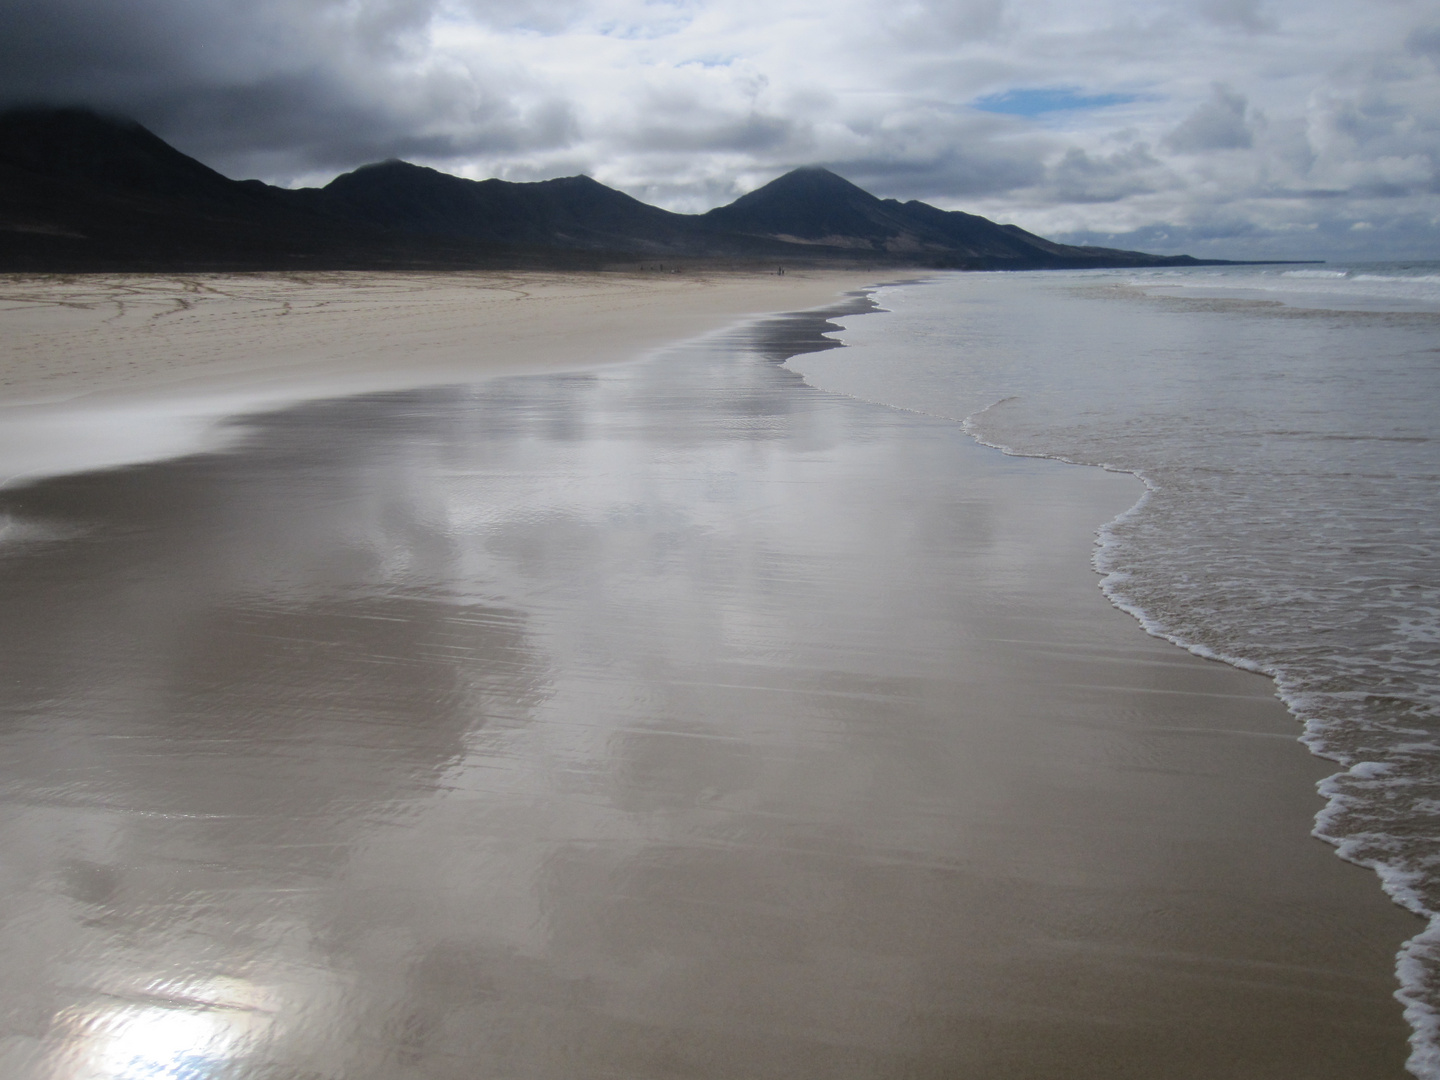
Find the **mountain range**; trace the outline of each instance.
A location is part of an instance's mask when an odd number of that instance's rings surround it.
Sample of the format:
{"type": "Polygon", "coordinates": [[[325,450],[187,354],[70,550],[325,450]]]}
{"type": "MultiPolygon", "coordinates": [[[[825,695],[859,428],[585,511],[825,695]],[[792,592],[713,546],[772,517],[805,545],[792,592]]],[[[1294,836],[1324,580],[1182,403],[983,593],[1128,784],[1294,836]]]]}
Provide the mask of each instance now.
{"type": "Polygon", "coordinates": [[[466,179],[402,161],[383,161],[343,174],[322,188],[286,189],[251,180],[232,180],[179,151],[135,122],[79,108],[27,108],[0,113],[0,271],[45,272],[153,270],[434,269],[512,266],[598,267],[632,265],[649,260],[747,264],[917,266],[968,269],[1023,269],[1200,265],[1204,260],[1054,243],[1014,226],[917,202],[878,198],[823,167],[798,168],[725,206],[694,216],[653,207],[583,175],[529,183],[466,179]]]}

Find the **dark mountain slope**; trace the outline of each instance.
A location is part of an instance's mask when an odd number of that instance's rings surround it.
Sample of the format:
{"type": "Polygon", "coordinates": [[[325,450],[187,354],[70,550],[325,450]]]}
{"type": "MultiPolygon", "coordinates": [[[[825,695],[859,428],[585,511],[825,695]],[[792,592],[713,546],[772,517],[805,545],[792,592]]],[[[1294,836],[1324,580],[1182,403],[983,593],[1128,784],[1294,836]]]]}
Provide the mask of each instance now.
{"type": "Polygon", "coordinates": [[[824,168],[799,169],[707,215],[681,215],[653,207],[583,176],[538,182],[472,181],[397,160],[368,166],[338,177],[324,188],[295,191],[227,178],[163,142],[136,123],[79,109],[33,109],[0,113],[0,271],[355,268],[456,268],[505,265],[596,266],[608,261],[658,256],[798,262],[1025,269],[1070,266],[1186,265],[1196,260],[1059,245],[974,215],[943,211],[922,203],[879,199],[824,168]]]}
{"type": "Polygon", "coordinates": [[[582,175],[527,184],[495,180],[473,181],[400,161],[388,161],[343,174],[311,197],[316,208],[337,217],[419,235],[458,237],[517,245],[572,246],[601,250],[622,250],[648,241],[660,249],[685,242],[696,235],[687,218],[647,205],[582,175]]]}
{"type": "Polygon", "coordinates": [[[335,217],[417,235],[468,239],[517,246],[541,246],[638,255],[764,257],[814,257],[815,252],[799,251],[783,240],[741,235],[712,227],[700,216],[677,214],[652,206],[582,175],[529,183],[492,179],[473,181],[401,161],[390,161],[364,167],[338,177],[324,188],[294,193],[308,206],[335,217]]]}
{"type": "Polygon", "coordinates": [[[874,252],[922,259],[933,264],[997,269],[1124,265],[1186,265],[1198,262],[1186,256],[1170,257],[1057,244],[1012,225],[1001,225],[976,215],[942,210],[918,201],[882,200],[823,168],[809,167],[791,172],[727,205],[702,215],[710,227],[758,237],[837,248],[867,248],[874,252]]]}
{"type": "Polygon", "coordinates": [[[32,109],[0,113],[0,161],[15,168],[71,183],[96,185],[115,191],[142,191],[150,195],[229,204],[254,202],[250,192],[213,170],[179,152],[135,122],[78,109],[32,109]]]}
{"type": "Polygon", "coordinates": [[[539,262],[548,265],[594,265],[593,259],[531,245],[524,250],[454,236],[419,239],[375,223],[343,219],[325,212],[311,194],[281,189],[253,180],[233,181],[178,151],[132,121],[83,110],[35,108],[0,113],[0,271],[410,268],[446,268],[539,262]]]}
{"type": "Polygon", "coordinates": [[[822,167],[798,168],[729,204],[701,215],[708,228],[756,236],[783,237],[793,242],[846,248],[867,247],[876,250],[890,250],[897,239],[907,234],[906,222],[892,211],[892,206],[822,167]]]}

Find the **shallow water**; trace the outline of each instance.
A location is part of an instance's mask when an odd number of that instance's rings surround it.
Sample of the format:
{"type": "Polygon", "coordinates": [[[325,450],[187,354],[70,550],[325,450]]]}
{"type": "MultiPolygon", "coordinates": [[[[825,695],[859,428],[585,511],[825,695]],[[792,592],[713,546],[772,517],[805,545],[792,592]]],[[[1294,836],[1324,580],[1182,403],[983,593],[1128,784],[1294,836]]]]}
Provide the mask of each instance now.
{"type": "MultiPolygon", "coordinates": [[[[842,336],[852,348],[791,361],[816,385],[960,420],[987,443],[1012,450],[1135,472],[1151,487],[1143,504],[1108,527],[1098,561],[1111,596],[1151,629],[1195,650],[1276,676],[1284,698],[1302,719],[1311,748],[1349,767],[1324,786],[1331,800],[1316,829],[1349,858],[1376,868],[1392,896],[1429,918],[1440,909],[1440,586],[1440,263],[957,276],[880,293],[890,317],[853,321],[842,336]]],[[[1424,1076],[1439,1077],[1440,929],[1413,941],[1400,962],[1418,1042],[1411,1067],[1424,1076]]]]}
{"type": "Polygon", "coordinates": [[[997,455],[945,422],[816,391],[770,360],[806,320],[781,321],[624,368],[323,403],[243,421],[234,451],[50,481],[0,494],[11,528],[0,551],[0,949],[0,1067],[9,1076],[146,1080],[474,1077],[1032,1077],[1397,1076],[1405,1052],[1389,957],[1411,926],[1359,874],[1304,839],[1319,765],[1294,747],[1266,680],[1196,659],[1144,635],[1103,599],[1086,567],[1095,528],[1140,495],[1134,478],[997,455]]]}

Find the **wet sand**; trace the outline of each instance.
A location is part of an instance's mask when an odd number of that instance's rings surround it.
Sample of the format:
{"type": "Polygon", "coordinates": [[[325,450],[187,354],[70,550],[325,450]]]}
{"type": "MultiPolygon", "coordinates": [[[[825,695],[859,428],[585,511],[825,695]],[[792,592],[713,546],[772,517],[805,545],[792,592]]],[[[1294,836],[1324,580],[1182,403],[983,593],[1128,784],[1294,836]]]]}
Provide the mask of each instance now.
{"type": "Polygon", "coordinates": [[[713,338],[638,363],[309,403],[235,424],[227,451],[52,479],[0,493],[11,526],[0,552],[1,949],[0,1072],[17,1077],[471,1078],[475,1077],[1400,1078],[1408,1035],[1392,993],[1394,950],[1419,925],[1308,834],[1324,764],[1306,754],[1267,680],[1194,658],[1144,634],[1102,598],[1088,564],[1094,529],[1139,496],[1130,477],[1001,455],[973,444],[955,425],[819,392],[770,359],[807,331],[803,318],[713,338]]]}
{"type": "Polygon", "coordinates": [[[216,419],[300,401],[382,390],[465,383],[506,373],[575,369],[630,360],[658,347],[723,327],[743,316],[813,307],[873,279],[846,271],[792,271],[784,275],[690,271],[680,274],[495,272],[152,275],[0,275],[0,485],[27,477],[152,460],[224,444],[216,419]]]}

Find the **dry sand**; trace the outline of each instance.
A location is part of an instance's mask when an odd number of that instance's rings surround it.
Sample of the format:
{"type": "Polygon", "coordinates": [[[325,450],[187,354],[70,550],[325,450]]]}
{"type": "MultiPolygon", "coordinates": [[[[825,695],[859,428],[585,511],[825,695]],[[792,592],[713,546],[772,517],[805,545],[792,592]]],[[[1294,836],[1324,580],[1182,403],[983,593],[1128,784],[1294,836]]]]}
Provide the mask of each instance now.
{"type": "MultiPolygon", "coordinates": [[[[795,374],[721,344],[584,373],[312,404],[252,420],[235,452],[52,480],[0,494],[17,531],[0,562],[0,843],[10,870],[0,881],[0,1072],[17,1077],[220,1076],[420,1080],[527,1077],[1017,1080],[1399,1078],[1407,1033],[1392,994],[1394,949],[1416,924],[1307,833],[1324,764],[1305,754],[1268,681],[1173,650],[1103,601],[1087,563],[1095,528],[1139,495],[1133,478],[991,453],[947,423],[811,390],[795,374]]],[[[743,311],[822,300],[849,279],[697,283],[528,278],[512,316],[496,279],[366,278],[293,285],[312,330],[282,329],[286,281],[242,278],[269,299],[215,299],[215,308],[126,309],[92,392],[128,398],[261,380],[374,389],[402,380],[451,382],[478,357],[570,368],[710,327],[743,311]],[[397,374],[388,358],[426,346],[425,358],[397,374]],[[463,315],[487,302],[487,338],[463,315]],[[278,366],[260,354],[281,341],[292,359],[278,366]]],[[[86,282],[50,283],[46,313],[11,305],[30,335],[31,396],[45,396],[46,341],[108,342],[98,309],[55,306],[86,282]]]]}
{"type": "Polygon", "coordinates": [[[162,458],[226,438],[212,424],[217,418],[301,400],[441,384],[467,383],[511,372],[572,369],[629,360],[667,343],[715,330],[748,315],[813,307],[875,279],[859,272],[791,271],[782,276],[753,273],[389,273],[0,276],[0,485],[25,477],[162,458]]]}

